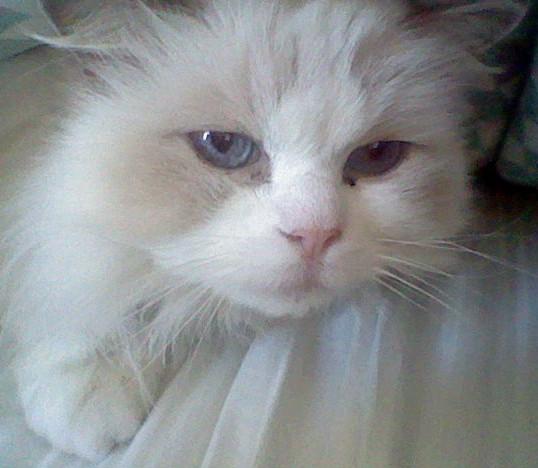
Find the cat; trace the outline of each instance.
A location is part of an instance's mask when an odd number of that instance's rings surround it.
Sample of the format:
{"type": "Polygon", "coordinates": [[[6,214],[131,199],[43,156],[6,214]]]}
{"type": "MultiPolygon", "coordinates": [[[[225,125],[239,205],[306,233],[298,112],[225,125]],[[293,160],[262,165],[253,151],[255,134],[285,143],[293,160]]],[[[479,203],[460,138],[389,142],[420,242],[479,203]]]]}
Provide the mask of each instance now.
{"type": "Polygon", "coordinates": [[[47,40],[56,46],[85,52],[87,82],[78,85],[62,127],[38,153],[21,182],[3,195],[2,218],[10,224],[4,235],[3,329],[16,343],[15,374],[28,425],[60,449],[91,460],[101,460],[115,445],[132,439],[157,393],[163,363],[155,357],[181,334],[196,336],[213,320],[224,326],[257,326],[273,319],[299,317],[325,310],[336,298],[354,294],[358,286],[384,280],[392,267],[439,268],[451,260],[419,246],[421,242],[450,238],[464,229],[470,214],[469,173],[473,164],[465,154],[462,124],[470,112],[463,95],[489,71],[478,61],[479,51],[513,24],[516,7],[502,4],[491,14],[491,2],[433,6],[394,0],[325,0],[294,1],[216,0],[187,2],[163,11],[120,2],[70,36],[47,40]]]}

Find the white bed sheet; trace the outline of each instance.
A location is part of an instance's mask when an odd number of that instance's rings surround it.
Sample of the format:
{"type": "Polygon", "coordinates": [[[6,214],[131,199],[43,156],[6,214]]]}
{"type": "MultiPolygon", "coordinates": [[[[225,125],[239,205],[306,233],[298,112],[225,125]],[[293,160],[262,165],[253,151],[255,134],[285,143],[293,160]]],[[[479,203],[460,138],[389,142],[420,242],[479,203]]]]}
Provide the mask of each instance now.
{"type": "MultiPolygon", "coordinates": [[[[173,379],[130,446],[119,448],[98,467],[214,467],[422,467],[538,467],[538,217],[528,214],[480,243],[480,248],[518,266],[506,267],[468,255],[462,273],[444,285],[452,311],[430,300],[426,312],[396,296],[374,291],[360,303],[338,305],[326,315],[276,326],[247,344],[230,340],[216,349],[201,347],[192,360],[173,379]]],[[[41,65],[59,57],[46,51],[37,51],[18,58],[10,66],[0,65],[0,143],[28,137],[44,117],[61,109],[56,66],[41,65]]],[[[92,465],[51,449],[47,443],[26,429],[7,368],[0,373],[0,467],[86,467],[92,465]]],[[[493,223],[504,225],[511,216],[500,208],[493,223]]]]}

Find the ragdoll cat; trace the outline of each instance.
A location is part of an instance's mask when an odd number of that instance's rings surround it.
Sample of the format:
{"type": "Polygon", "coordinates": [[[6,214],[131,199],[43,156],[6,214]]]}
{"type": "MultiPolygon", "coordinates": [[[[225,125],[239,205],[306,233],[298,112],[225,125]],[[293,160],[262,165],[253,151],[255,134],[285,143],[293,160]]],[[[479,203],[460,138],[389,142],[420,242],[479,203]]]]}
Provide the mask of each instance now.
{"type": "Polygon", "coordinates": [[[28,424],[60,449],[91,459],[101,459],[115,444],[131,439],[148,411],[145,396],[155,395],[161,364],[155,357],[180,334],[196,334],[211,321],[248,325],[257,318],[299,317],[326,309],[332,300],[374,280],[383,281],[390,265],[434,269],[447,260],[415,244],[456,235],[465,224],[469,208],[468,174],[470,166],[463,149],[462,122],[468,115],[463,93],[486,72],[474,55],[510,22],[511,10],[483,14],[484,2],[473,2],[471,7],[422,8],[399,0],[297,1],[217,0],[184,4],[178,10],[154,13],[142,6],[115,6],[119,19],[102,19],[71,37],[56,40],[56,45],[92,51],[91,75],[72,101],[73,112],[47,148],[40,148],[23,183],[4,196],[3,217],[12,223],[5,236],[4,332],[17,342],[15,372],[28,424]]]}

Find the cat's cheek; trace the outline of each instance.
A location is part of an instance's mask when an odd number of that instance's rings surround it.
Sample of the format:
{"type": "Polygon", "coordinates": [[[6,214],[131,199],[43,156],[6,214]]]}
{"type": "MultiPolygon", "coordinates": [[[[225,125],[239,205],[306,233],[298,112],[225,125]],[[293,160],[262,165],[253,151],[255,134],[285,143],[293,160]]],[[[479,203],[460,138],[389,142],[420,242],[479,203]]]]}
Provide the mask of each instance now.
{"type": "Polygon", "coordinates": [[[424,167],[410,164],[392,178],[365,185],[360,192],[360,203],[368,210],[369,226],[379,239],[390,239],[419,241],[432,238],[441,239],[457,234],[464,225],[467,205],[467,180],[462,168],[453,167],[449,170],[445,167],[424,167]]]}
{"type": "Polygon", "coordinates": [[[379,265],[380,261],[373,243],[369,241],[354,241],[356,242],[345,243],[338,247],[336,247],[329,252],[325,261],[325,267],[321,273],[321,278],[324,285],[331,291],[337,294],[356,287],[374,277],[376,269],[379,265]]]}
{"type": "Polygon", "coordinates": [[[251,190],[238,190],[234,195],[223,201],[220,207],[203,224],[182,234],[178,234],[172,242],[155,249],[155,258],[168,271],[181,277],[187,276],[191,281],[204,284],[224,293],[234,288],[244,290],[265,288],[269,285],[278,286],[291,273],[290,268],[296,263],[297,253],[291,244],[279,234],[275,226],[277,222],[269,204],[251,190]],[[189,265],[200,265],[191,269],[189,265]]]}

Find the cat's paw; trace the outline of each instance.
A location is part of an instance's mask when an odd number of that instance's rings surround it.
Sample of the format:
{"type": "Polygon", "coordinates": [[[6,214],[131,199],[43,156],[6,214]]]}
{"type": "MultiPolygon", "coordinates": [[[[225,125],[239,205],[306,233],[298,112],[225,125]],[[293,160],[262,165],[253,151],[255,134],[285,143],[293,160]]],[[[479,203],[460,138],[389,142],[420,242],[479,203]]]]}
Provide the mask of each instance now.
{"type": "Polygon", "coordinates": [[[21,382],[20,393],[28,424],[36,432],[45,437],[56,447],[66,452],[94,461],[100,461],[118,444],[128,441],[135,435],[147,412],[136,383],[120,372],[102,365],[96,364],[89,366],[74,366],[55,369],[45,375],[41,375],[33,382],[21,382]]]}

